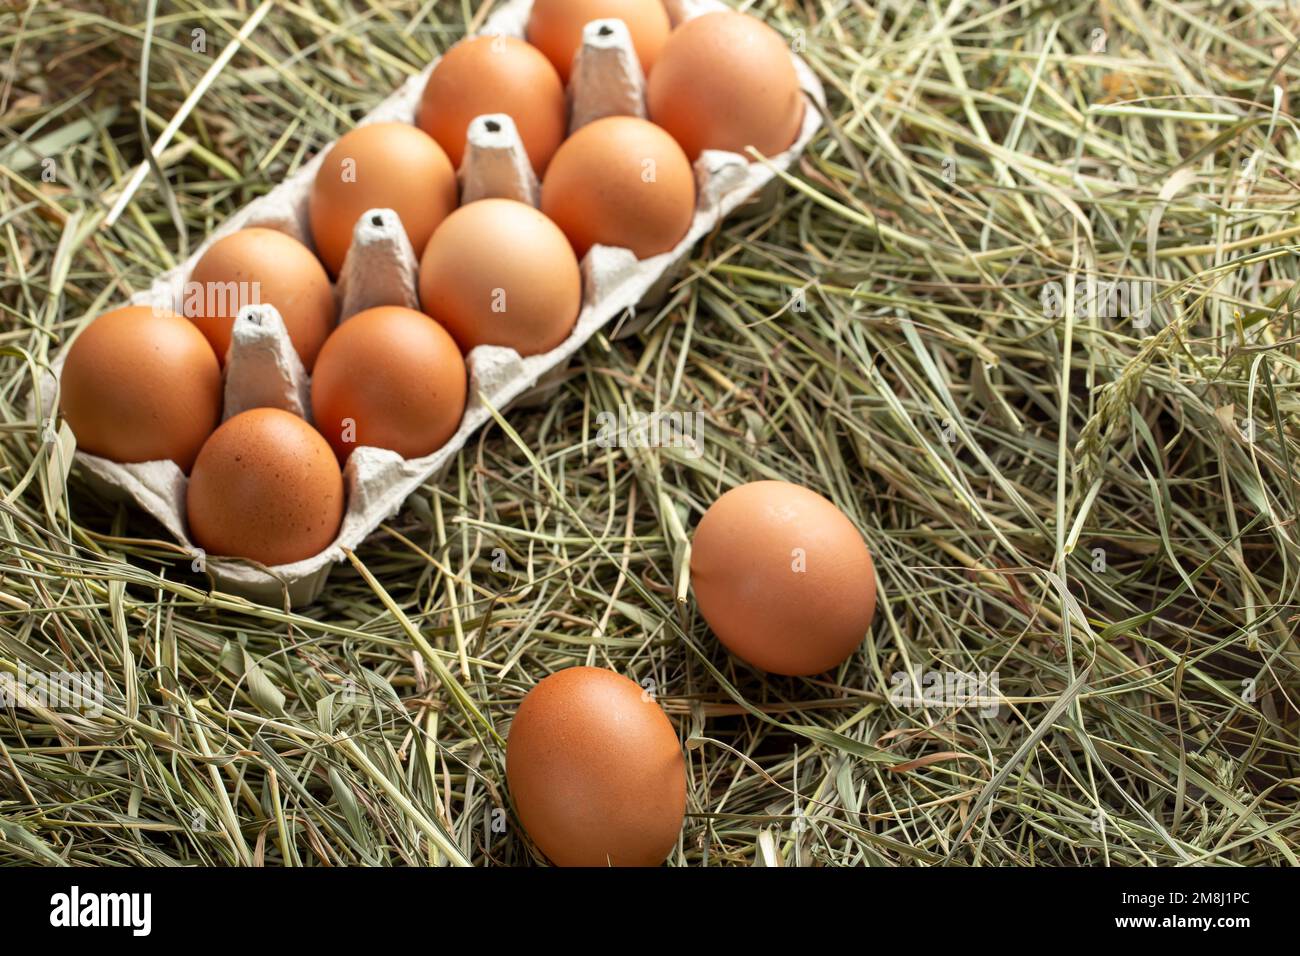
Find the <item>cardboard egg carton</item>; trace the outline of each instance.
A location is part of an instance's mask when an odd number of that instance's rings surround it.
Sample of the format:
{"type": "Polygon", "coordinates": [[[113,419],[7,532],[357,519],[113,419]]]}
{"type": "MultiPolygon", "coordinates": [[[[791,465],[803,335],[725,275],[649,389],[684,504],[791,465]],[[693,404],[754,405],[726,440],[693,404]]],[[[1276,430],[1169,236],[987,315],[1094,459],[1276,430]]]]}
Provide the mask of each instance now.
{"type": "MultiPolygon", "coordinates": [[[[185,517],[186,475],[170,460],[122,465],[78,450],[75,459],[85,477],[112,496],[123,496],[154,517],[202,562],[218,589],[268,604],[308,604],[320,595],[332,567],[402,506],[406,498],[443,469],[478,428],[530,390],[562,374],[574,353],[597,331],[612,320],[665,293],[694,244],[741,204],[757,196],[775,175],[767,165],[729,152],[707,151],[696,161],[697,208],[689,230],[674,250],[638,261],[629,250],[596,245],[582,261],[583,301],[575,327],[564,343],[547,353],[525,357],[508,348],[481,345],[466,355],[470,392],[460,428],[444,446],[428,456],[406,460],[390,450],[362,446],[352,452],[344,472],[348,506],[336,541],[323,552],[292,564],[267,567],[246,560],[204,555],[189,540],[185,517]]],[[[224,418],[258,406],[280,407],[310,420],[309,380],[274,307],[250,304],[237,314],[224,375],[224,418]]],[[[340,321],[378,304],[418,308],[418,260],[394,211],[376,208],[361,217],[335,289],[340,321]]],[[[644,77],[623,22],[599,19],[587,26],[568,90],[572,130],[603,115],[644,115],[644,77]]],[[[239,229],[256,226],[278,229],[314,248],[308,220],[308,196],[326,148],[277,187],[232,215],[187,261],[157,278],[150,290],[132,296],[135,305],[183,302],[184,288],[196,262],[213,242],[239,229]]],[[[458,178],[463,202],[494,196],[537,204],[538,184],[511,119],[503,114],[475,118],[458,178]]],[[[435,62],[401,86],[360,122],[414,122],[419,100],[435,62]]],[[[533,0],[508,0],[484,25],[483,34],[523,37],[533,0]]],[[[820,109],[808,102],[799,134],[791,149],[771,160],[773,167],[789,168],[820,126],[820,109]]],[[[726,7],[714,0],[666,0],[672,23],[726,7]]],[[[53,361],[40,390],[40,414],[50,417],[57,401],[57,381],[68,346],[53,361]]],[[[807,65],[793,56],[802,87],[811,100],[824,104],[823,88],[807,65]]]]}

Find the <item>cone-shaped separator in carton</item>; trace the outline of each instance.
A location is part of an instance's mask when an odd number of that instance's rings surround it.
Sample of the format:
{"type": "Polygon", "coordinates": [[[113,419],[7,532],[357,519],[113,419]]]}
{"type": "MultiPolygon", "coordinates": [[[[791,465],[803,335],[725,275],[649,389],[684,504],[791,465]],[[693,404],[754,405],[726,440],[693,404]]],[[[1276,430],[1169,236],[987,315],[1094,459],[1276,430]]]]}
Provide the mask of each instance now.
{"type": "Polygon", "coordinates": [[[645,77],[626,26],[621,19],[608,18],[591,21],[584,27],[582,45],[576,54],[568,88],[570,104],[570,134],[588,123],[607,116],[624,115],[645,118],[645,77]]]}
{"type": "Polygon", "coordinates": [[[275,306],[267,305],[246,305],[238,313],[232,328],[232,336],[225,369],[223,421],[247,410],[260,407],[278,408],[310,421],[309,383],[306,371],[292,344],[282,319],[275,306]]]}
{"type": "Polygon", "coordinates": [[[537,207],[539,200],[539,184],[512,118],[506,114],[483,114],[471,121],[467,130],[466,151],[458,173],[461,189],[461,205],[481,199],[502,198],[519,201],[537,207]]]}
{"type": "Polygon", "coordinates": [[[352,243],[345,258],[336,287],[340,323],[360,312],[377,306],[400,306],[418,310],[418,257],[410,242],[399,216],[393,209],[378,208],[366,211],[358,220],[354,228],[352,243]]]}

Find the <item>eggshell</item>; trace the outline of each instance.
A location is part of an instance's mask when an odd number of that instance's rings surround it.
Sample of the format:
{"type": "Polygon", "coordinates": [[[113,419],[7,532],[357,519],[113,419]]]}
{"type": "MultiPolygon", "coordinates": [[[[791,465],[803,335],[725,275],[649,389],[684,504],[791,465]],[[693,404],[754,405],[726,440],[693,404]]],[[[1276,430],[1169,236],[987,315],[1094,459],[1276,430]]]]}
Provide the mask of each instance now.
{"type": "Polygon", "coordinates": [[[212,244],[195,265],[186,290],[184,313],[204,333],[223,365],[230,346],[232,326],[242,305],[272,305],[279,312],[294,347],[307,370],[311,371],[320,348],[332,330],[337,318],[333,291],[326,271],[309,248],[283,232],[265,228],[248,228],[234,232],[212,244]]]}
{"type": "Polygon", "coordinates": [[[82,451],[117,462],[128,463],[170,459],[188,473],[202,444],[220,421],[222,397],[221,369],[209,343],[193,324],[169,311],[134,306],[103,313],[81,332],[69,350],[61,373],[60,408],[82,451]]]}
{"type": "Polygon", "coordinates": [[[457,204],[457,185],[454,169],[445,152],[425,131],[403,123],[374,123],[356,128],[339,139],[325,156],[317,172],[309,202],[309,216],[316,250],[332,275],[338,275],[351,242],[358,217],[370,209],[385,208],[396,211],[418,258],[434,229],[457,204]]]}
{"type": "Polygon", "coordinates": [[[672,26],[662,0],[535,0],[526,29],[528,41],[541,50],[555,67],[564,83],[568,83],[574,56],[581,46],[584,27],[593,20],[615,18],[623,21],[627,27],[643,71],[649,72],[668,38],[672,26]]]}
{"type": "Polygon", "coordinates": [[[672,32],[647,80],[647,115],[672,135],[693,162],[704,149],[726,150],[746,155],[746,147],[752,145],[764,156],[775,156],[791,146],[801,126],[804,101],[788,44],[775,30],[755,18],[732,11],[716,11],[687,21],[672,32]]]}
{"type": "Polygon", "coordinates": [[[417,125],[440,143],[456,168],[460,167],[465,150],[468,125],[477,115],[503,113],[512,117],[535,171],[541,175],[566,133],[566,100],[562,82],[551,63],[535,48],[517,38],[505,36],[481,36],[462,40],[450,49],[436,65],[425,88],[417,115],[417,125]]]}
{"type": "Polygon", "coordinates": [[[844,661],[862,641],[871,625],[877,599],[872,558],[858,529],[833,503],[810,489],[781,481],[756,481],[727,491],[710,507],[700,521],[693,540],[690,565],[691,582],[699,611],[720,641],[736,656],[760,669],[783,675],[819,674],[844,661]]]}
{"type": "Polygon", "coordinates": [[[581,303],[581,276],[578,262],[564,234],[552,221],[529,205],[509,199],[484,199],[459,208],[438,227],[426,248],[420,270],[419,289],[422,308],[450,332],[464,352],[483,344],[511,347],[524,356],[546,352],[563,342],[575,325],[581,303]]]}
{"type": "Polygon", "coordinates": [[[659,705],[634,682],[612,671],[590,667],[571,667],[542,679],[522,701],[509,731],[506,758],[507,781],[518,818],[537,847],[557,866],[658,866],[677,843],[684,817],[686,798],[685,765],[676,732],[659,705]]]}
{"type": "Polygon", "coordinates": [[[599,119],[579,129],[563,143],[553,159],[542,184],[541,210],[564,231],[580,259],[593,244],[629,248],[640,260],[673,249],[686,233],[694,215],[696,194],[692,166],[673,138],[650,122],[636,117],[616,116],[599,119]]]}
{"type": "Polygon", "coordinates": [[[304,420],[281,409],[255,408],[229,418],[210,437],[198,455],[187,489],[187,514],[191,539],[209,555],[243,557],[271,566],[291,563],[317,554],[332,543],[340,528],[345,506],[344,484],[339,466],[326,441],[304,420]]]}
{"type": "Polygon", "coordinates": [[[394,306],[382,306],[360,312],[339,326],[322,348],[310,387],[314,421],[342,462],[355,447],[364,445],[394,450],[405,458],[418,458],[436,451],[456,432],[465,408],[468,378],[462,354],[449,333],[434,320],[415,310],[394,306]]]}

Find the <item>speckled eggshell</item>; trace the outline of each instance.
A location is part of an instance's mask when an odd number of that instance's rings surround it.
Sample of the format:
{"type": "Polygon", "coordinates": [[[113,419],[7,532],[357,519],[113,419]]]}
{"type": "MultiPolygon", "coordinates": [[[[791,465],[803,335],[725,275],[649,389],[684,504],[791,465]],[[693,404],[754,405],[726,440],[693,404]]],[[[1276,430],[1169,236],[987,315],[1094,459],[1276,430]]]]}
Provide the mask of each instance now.
{"type": "Polygon", "coordinates": [[[83,330],[69,350],[61,372],[60,408],[82,451],[117,462],[128,463],[171,459],[185,472],[189,472],[202,445],[220,421],[222,403],[221,370],[210,344],[194,325],[174,313],[134,305],[104,313],[83,330]]]}
{"type": "Polygon", "coordinates": [[[541,176],[566,133],[566,101],[563,85],[553,66],[539,50],[516,38],[505,36],[482,36],[464,39],[452,47],[436,65],[425,88],[417,115],[417,125],[441,144],[455,168],[459,168],[464,154],[469,123],[482,114],[503,113],[512,117],[534,170],[541,176]]]}
{"type": "Polygon", "coordinates": [[[685,765],[677,734],[658,703],[635,682],[611,671],[592,667],[571,667],[542,679],[522,701],[509,731],[506,760],[509,791],[520,821],[537,847],[557,866],[656,866],[662,863],[679,838],[686,805],[685,765]]]}
{"type": "Polygon", "coordinates": [[[338,533],[345,507],[345,490],[339,465],[328,444],[306,421],[284,410],[258,407],[241,413],[224,422],[205,443],[196,461],[187,489],[187,516],[192,540],[209,555],[247,558],[271,567],[312,557],[330,545],[338,533]]]}
{"type": "Polygon", "coordinates": [[[686,21],[672,33],[649,74],[647,86],[647,115],[675,138],[693,162],[704,149],[728,150],[749,157],[745,148],[752,145],[764,156],[775,156],[791,146],[802,124],[804,101],[789,45],[775,30],[754,17],[731,11],[718,11],[686,21]]]}
{"type": "Polygon", "coordinates": [[[696,197],[694,176],[690,162],[672,137],[650,122],[635,117],[613,116],[591,122],[570,136],[557,151],[542,183],[541,210],[564,231],[580,260],[594,244],[628,248],[640,259],[667,252],[683,238],[693,219],[696,197]]]}
{"type": "Polygon", "coordinates": [[[467,400],[468,374],[461,352],[450,334],[430,317],[414,310],[396,306],[382,306],[360,312],[339,326],[322,348],[310,388],[314,421],[341,461],[345,461],[355,447],[369,446],[394,450],[405,458],[418,458],[436,451],[457,431],[467,400]]]}
{"type": "Polygon", "coordinates": [[[578,262],[564,234],[548,218],[529,205],[508,199],[483,199],[457,209],[438,227],[426,248],[420,269],[419,290],[422,309],[450,332],[465,353],[482,344],[511,347],[524,356],[546,352],[563,342],[574,328],[581,304],[581,276],[578,262]]]}
{"type": "Polygon", "coordinates": [[[325,156],[315,178],[309,201],[309,215],[316,251],[332,275],[338,275],[352,241],[354,227],[361,216],[370,209],[387,208],[396,211],[418,258],[434,229],[458,203],[458,189],[454,169],[442,147],[423,131],[406,123],[374,123],[358,127],[341,137],[325,156]]]}
{"type": "Polygon", "coordinates": [[[242,305],[273,305],[282,318],[291,341],[306,369],[311,371],[320,348],[336,323],[336,305],[328,274],[309,248],[283,232],[265,228],[247,228],[223,237],[208,248],[195,265],[185,291],[184,313],[206,336],[223,365],[231,342],[233,324],[242,305]]]}
{"type": "Polygon", "coordinates": [[[702,516],[693,538],[690,565],[691,583],[699,611],[719,640],[736,656],[760,669],[783,675],[804,676],[822,673],[847,659],[863,640],[871,624],[876,605],[876,582],[871,556],[859,530],[832,502],[806,487],[779,481],[758,481],[735,487],[721,496],[702,516]]]}

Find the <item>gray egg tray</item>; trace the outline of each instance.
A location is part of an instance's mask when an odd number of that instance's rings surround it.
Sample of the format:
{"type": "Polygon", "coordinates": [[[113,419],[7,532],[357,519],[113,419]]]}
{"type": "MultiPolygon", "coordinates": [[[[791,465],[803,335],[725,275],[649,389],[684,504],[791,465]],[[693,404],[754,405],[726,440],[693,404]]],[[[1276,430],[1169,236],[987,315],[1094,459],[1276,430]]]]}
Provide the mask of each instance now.
{"type": "MultiPolygon", "coordinates": [[[[337,540],[321,553],[291,564],[268,567],[247,560],[205,555],[202,562],[218,589],[271,605],[311,603],[321,594],[332,567],[402,506],[406,498],[443,469],[477,429],[528,391],[561,375],[575,352],[601,327],[642,304],[662,299],[695,243],[744,202],[757,196],[776,174],[768,165],[729,152],[707,151],[696,161],[697,207],[689,231],[672,251],[639,261],[626,249],[595,246],[582,260],[583,302],[575,328],[565,341],[547,353],[525,357],[508,348],[481,345],[468,353],[469,398],[459,429],[445,445],[430,455],[408,460],[388,450],[361,446],[350,455],[344,474],[348,505],[337,540]]],[[[274,307],[246,306],[236,319],[224,377],[224,417],[258,406],[280,407],[310,420],[309,381],[274,307]]],[[[352,245],[335,287],[340,322],[365,309],[385,304],[418,308],[418,261],[394,210],[375,209],[358,220],[352,245]]],[[[644,115],[644,77],[622,21],[603,19],[588,25],[569,86],[570,131],[605,115],[644,115]]],[[[181,302],[185,283],[198,259],[211,243],[237,230],[255,226],[279,229],[313,248],[307,213],[312,183],[326,148],[274,189],[231,216],[187,261],[158,277],[150,290],[133,295],[131,305],[181,302]]],[[[510,117],[497,114],[476,118],[471,124],[466,152],[458,173],[462,203],[495,195],[537,204],[538,185],[510,117]]],[[[159,521],[174,538],[200,556],[187,534],[185,501],[187,477],[171,460],[120,464],[77,450],[74,461],[87,479],[112,496],[124,496],[159,521]]],[[[419,100],[435,62],[401,86],[360,122],[414,122],[419,100]]],[[[480,33],[522,37],[533,0],[510,0],[491,16],[480,33]]],[[[798,137],[789,150],[770,160],[772,167],[789,168],[820,126],[820,111],[809,103],[798,137]]],[[[65,343],[42,380],[36,414],[48,417],[57,400],[57,380],[68,349],[65,343]]],[[[672,23],[726,7],[712,0],[667,0],[672,23]]],[[[802,87],[810,100],[824,104],[823,87],[805,63],[792,53],[802,87]]]]}

